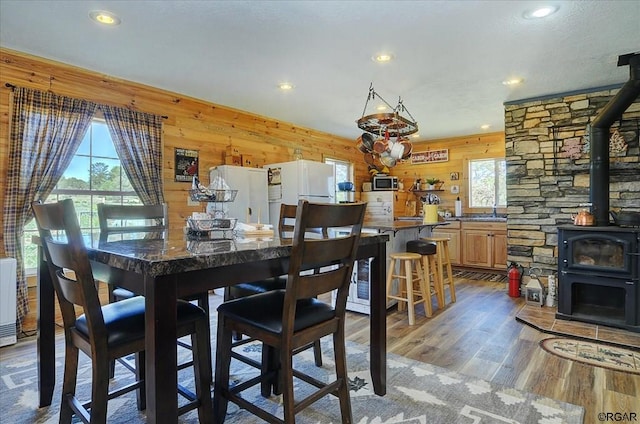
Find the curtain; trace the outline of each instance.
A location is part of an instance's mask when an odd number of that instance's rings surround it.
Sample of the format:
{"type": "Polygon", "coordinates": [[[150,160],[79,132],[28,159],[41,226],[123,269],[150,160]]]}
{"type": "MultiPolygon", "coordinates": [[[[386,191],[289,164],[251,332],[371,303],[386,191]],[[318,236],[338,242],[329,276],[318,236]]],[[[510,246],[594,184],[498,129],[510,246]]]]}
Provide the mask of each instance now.
{"type": "Polygon", "coordinates": [[[162,124],[163,120],[161,116],[104,105],[101,109],[103,113],[122,166],[134,189],[145,205],[164,203],[162,171],[162,124]]]}
{"type": "Polygon", "coordinates": [[[23,252],[24,227],[33,217],[31,202],[47,198],[68,166],[81,143],[98,106],[91,102],[56,95],[52,93],[24,88],[16,87],[13,94],[12,119],[9,140],[9,158],[4,210],[4,231],[5,249],[7,256],[17,258],[17,317],[18,331],[21,331],[22,320],[28,311],[27,285],[25,276],[23,252]]]}

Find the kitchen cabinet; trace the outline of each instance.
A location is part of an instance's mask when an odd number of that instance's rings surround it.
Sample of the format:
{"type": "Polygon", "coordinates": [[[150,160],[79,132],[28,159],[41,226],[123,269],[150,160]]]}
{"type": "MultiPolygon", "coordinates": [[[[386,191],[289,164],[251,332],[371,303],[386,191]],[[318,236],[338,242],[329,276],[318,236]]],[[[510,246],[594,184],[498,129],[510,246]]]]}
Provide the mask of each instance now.
{"type": "Polygon", "coordinates": [[[434,237],[446,237],[450,239],[448,243],[450,256],[451,265],[461,265],[461,242],[460,244],[461,233],[460,229],[461,225],[460,221],[450,221],[449,225],[436,227],[432,233],[434,237]]]}
{"type": "Polygon", "coordinates": [[[499,222],[462,222],[461,235],[462,265],[473,267],[490,268],[503,270],[506,269],[506,224],[499,222]]]}

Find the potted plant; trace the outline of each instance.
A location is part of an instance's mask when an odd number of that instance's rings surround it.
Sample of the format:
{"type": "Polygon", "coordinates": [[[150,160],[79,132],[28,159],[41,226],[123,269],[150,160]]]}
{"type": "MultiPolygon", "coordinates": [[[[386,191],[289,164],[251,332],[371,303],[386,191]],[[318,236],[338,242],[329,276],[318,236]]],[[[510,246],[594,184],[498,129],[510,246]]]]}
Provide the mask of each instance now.
{"type": "Polygon", "coordinates": [[[438,178],[426,178],[425,181],[428,185],[428,190],[434,190],[436,185],[437,184],[441,182],[438,178]]]}

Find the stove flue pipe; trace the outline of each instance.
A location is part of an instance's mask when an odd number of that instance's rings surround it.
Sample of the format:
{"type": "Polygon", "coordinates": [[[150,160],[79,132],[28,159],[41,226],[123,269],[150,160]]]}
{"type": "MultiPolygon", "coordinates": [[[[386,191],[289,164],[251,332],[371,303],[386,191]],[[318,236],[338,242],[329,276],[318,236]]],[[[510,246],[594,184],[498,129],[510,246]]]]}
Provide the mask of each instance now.
{"type": "Polygon", "coordinates": [[[618,66],[630,65],[630,78],[613,98],[604,107],[591,124],[590,137],[591,142],[590,149],[590,199],[596,226],[609,226],[609,214],[610,202],[609,187],[610,168],[609,159],[609,148],[610,128],[613,123],[620,118],[623,112],[640,97],[640,52],[618,56],[618,66]]]}

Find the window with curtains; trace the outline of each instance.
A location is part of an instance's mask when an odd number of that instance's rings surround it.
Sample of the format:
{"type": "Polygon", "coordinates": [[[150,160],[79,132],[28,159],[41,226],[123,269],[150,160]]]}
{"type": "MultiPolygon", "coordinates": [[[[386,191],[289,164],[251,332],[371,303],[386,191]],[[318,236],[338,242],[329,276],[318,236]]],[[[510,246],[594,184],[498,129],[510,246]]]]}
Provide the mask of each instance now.
{"type": "MultiPolygon", "coordinates": [[[[141,205],[142,202],[134,190],[123,169],[105,121],[101,119],[94,119],[75,155],[51,194],[47,198],[46,202],[54,202],[68,198],[72,198],[78,215],[79,222],[84,234],[97,238],[99,227],[96,207],[98,203],[133,205],[141,205]]],[[[31,243],[32,236],[38,234],[34,219],[25,227],[24,244],[24,250],[25,266],[29,274],[34,273],[37,265],[37,255],[36,246],[31,243]]]]}

